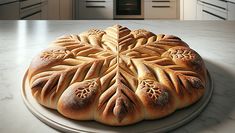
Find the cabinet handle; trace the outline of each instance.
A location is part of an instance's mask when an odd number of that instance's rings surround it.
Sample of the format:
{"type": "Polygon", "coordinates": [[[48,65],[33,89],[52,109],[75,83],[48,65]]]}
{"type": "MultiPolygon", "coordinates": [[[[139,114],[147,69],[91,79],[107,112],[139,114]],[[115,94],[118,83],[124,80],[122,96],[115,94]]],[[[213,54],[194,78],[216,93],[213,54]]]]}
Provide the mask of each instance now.
{"type": "Polygon", "coordinates": [[[8,2],[0,4],[0,6],[3,5],[5,5],[13,3],[18,2],[17,0],[16,1],[8,2]]]}
{"type": "Polygon", "coordinates": [[[203,12],[218,18],[224,20],[226,20],[226,18],[220,16],[205,10],[202,10],[203,12]]]}
{"type": "Polygon", "coordinates": [[[152,6],[152,8],[170,8],[170,6],[152,6]]]}
{"type": "MultiPolygon", "coordinates": [[[[87,0],[84,2],[89,3],[95,3],[99,2],[102,3],[107,2],[105,0],[101,1],[96,0],[98,1],[93,1],[87,0]]],[[[86,8],[105,8],[105,6],[96,6],[94,5],[95,6],[90,5],[92,6],[87,5],[86,8]]]]}
{"type": "Polygon", "coordinates": [[[164,2],[169,3],[171,1],[167,0],[169,1],[154,1],[154,0],[151,2],[158,2],[156,3],[164,2]]]}
{"type": "Polygon", "coordinates": [[[37,11],[28,15],[27,15],[23,17],[21,17],[21,19],[25,19],[26,18],[34,15],[42,12],[40,9],[39,11],[37,11]]]}
{"type": "Polygon", "coordinates": [[[87,0],[86,2],[88,3],[97,2],[107,2],[105,1],[91,1],[87,0]]]}
{"type": "Polygon", "coordinates": [[[21,10],[32,7],[37,6],[39,6],[43,3],[39,2],[41,3],[38,3],[31,5],[21,8],[20,7],[21,10]]]}
{"type": "Polygon", "coordinates": [[[229,1],[228,2],[228,3],[235,4],[235,2],[229,1]]]}
{"type": "Polygon", "coordinates": [[[224,2],[229,2],[226,0],[218,0],[224,2]]]}
{"type": "Polygon", "coordinates": [[[105,8],[105,6],[86,6],[86,8],[105,8]]]}
{"type": "MultiPolygon", "coordinates": [[[[166,3],[170,3],[170,0],[164,1],[165,0],[160,1],[152,0],[152,2],[157,3],[162,3],[162,2],[166,3]]],[[[152,8],[170,8],[170,6],[152,6],[152,8]]]]}
{"type": "Polygon", "coordinates": [[[213,4],[202,1],[201,2],[203,3],[207,5],[208,5],[218,8],[225,10],[227,9],[213,4]]]}

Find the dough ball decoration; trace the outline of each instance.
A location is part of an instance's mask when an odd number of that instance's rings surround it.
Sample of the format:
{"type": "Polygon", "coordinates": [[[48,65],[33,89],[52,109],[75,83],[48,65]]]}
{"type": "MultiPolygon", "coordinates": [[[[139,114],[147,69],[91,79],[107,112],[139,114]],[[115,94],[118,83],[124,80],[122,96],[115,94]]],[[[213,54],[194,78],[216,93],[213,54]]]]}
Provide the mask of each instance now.
{"type": "Polygon", "coordinates": [[[69,35],[61,37],[51,44],[48,49],[44,50],[33,59],[29,67],[28,75],[29,85],[33,95],[38,103],[45,107],[57,110],[60,114],[68,118],[78,120],[94,120],[112,126],[123,126],[133,124],[140,121],[161,118],[169,115],[177,110],[188,106],[199,100],[203,95],[205,91],[206,77],[206,69],[203,61],[200,55],[179,38],[174,36],[161,34],[157,35],[144,29],[136,30],[132,31],[126,27],[115,25],[104,30],[93,29],[78,35],[69,35]]]}

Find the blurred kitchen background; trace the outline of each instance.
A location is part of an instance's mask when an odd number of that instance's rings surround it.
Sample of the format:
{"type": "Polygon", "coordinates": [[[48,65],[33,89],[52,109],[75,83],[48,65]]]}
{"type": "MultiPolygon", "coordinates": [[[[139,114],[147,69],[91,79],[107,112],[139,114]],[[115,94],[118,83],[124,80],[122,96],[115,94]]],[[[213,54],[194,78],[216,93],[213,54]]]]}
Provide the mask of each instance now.
{"type": "Polygon", "coordinates": [[[44,20],[88,20],[93,19],[105,20],[122,19],[160,19],[183,20],[235,20],[235,0],[0,0],[0,19],[3,20],[44,20]]]}

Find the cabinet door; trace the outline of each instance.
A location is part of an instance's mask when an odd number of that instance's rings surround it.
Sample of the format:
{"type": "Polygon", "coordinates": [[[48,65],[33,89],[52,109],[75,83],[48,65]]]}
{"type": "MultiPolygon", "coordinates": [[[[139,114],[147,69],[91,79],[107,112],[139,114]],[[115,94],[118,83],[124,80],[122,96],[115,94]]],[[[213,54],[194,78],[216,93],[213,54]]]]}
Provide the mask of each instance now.
{"type": "Polygon", "coordinates": [[[227,13],[223,12],[221,12],[218,10],[213,9],[205,6],[203,6],[202,15],[202,19],[205,20],[226,20],[227,18],[227,13]]]}
{"type": "Polygon", "coordinates": [[[0,5],[0,20],[4,20],[2,19],[9,20],[15,20],[19,19],[19,2],[15,2],[15,3],[6,4],[2,5],[0,5]]]}
{"type": "Polygon", "coordinates": [[[96,1],[90,0],[79,0],[79,19],[113,19],[113,0],[105,0],[107,1],[101,0],[94,0],[96,1]]]}
{"type": "Polygon", "coordinates": [[[42,10],[41,15],[41,19],[43,20],[47,20],[48,18],[48,2],[46,1],[42,3],[41,8],[41,12],[42,10]]]}
{"type": "Polygon", "coordinates": [[[60,19],[65,20],[69,20],[73,19],[73,0],[60,0],[60,19]]]}
{"type": "Polygon", "coordinates": [[[41,12],[37,12],[39,13],[36,13],[30,16],[28,16],[22,19],[25,20],[40,20],[41,18],[41,12]]]}
{"type": "Polygon", "coordinates": [[[195,20],[196,18],[196,12],[197,8],[196,10],[197,6],[197,0],[184,0],[183,7],[184,20],[195,20]]]}
{"type": "Polygon", "coordinates": [[[177,17],[177,5],[176,0],[146,0],[144,4],[145,8],[144,10],[145,14],[145,19],[176,19],[177,17]]]}
{"type": "Polygon", "coordinates": [[[59,20],[60,18],[60,12],[59,9],[60,11],[60,7],[59,4],[60,6],[59,0],[48,0],[48,19],[53,20],[59,20]]]}
{"type": "Polygon", "coordinates": [[[228,7],[228,20],[235,20],[235,2],[233,3],[234,2],[229,2],[228,7]]]}
{"type": "Polygon", "coordinates": [[[214,5],[222,9],[222,11],[225,10],[227,10],[227,0],[203,0],[203,2],[208,3],[210,4],[206,4],[210,6],[214,5]]]}
{"type": "Polygon", "coordinates": [[[198,1],[197,4],[197,8],[196,19],[198,20],[202,20],[202,13],[203,7],[202,3],[198,1]]]}

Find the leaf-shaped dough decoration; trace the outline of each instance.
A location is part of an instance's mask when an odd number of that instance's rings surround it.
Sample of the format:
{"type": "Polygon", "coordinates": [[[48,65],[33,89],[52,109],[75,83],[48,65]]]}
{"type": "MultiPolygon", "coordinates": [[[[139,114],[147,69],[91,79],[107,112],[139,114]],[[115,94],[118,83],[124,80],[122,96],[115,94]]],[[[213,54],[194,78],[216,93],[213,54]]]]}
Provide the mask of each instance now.
{"type": "Polygon", "coordinates": [[[176,110],[187,106],[197,101],[204,94],[206,80],[205,71],[206,70],[202,59],[198,53],[189,48],[189,46],[179,38],[171,35],[155,34],[146,30],[142,29],[132,31],[126,27],[115,25],[104,30],[93,29],[78,35],[69,35],[61,37],[51,44],[49,48],[43,51],[37,56],[33,60],[29,68],[29,72],[28,77],[32,94],[39,103],[49,108],[56,109],[63,115],[69,118],[79,120],[95,120],[105,124],[119,126],[132,124],[145,119],[157,119],[168,115],[172,113],[176,110]]]}
{"type": "Polygon", "coordinates": [[[100,88],[99,80],[97,79],[93,79],[91,80],[87,80],[83,82],[77,82],[68,87],[61,96],[58,102],[58,108],[57,106],[58,111],[64,115],[69,118],[75,119],[86,120],[92,119],[94,111],[89,108],[93,106],[97,103],[95,101],[99,95],[99,86],[100,88]],[[82,114],[87,114],[85,115],[80,115],[82,114]]]}

